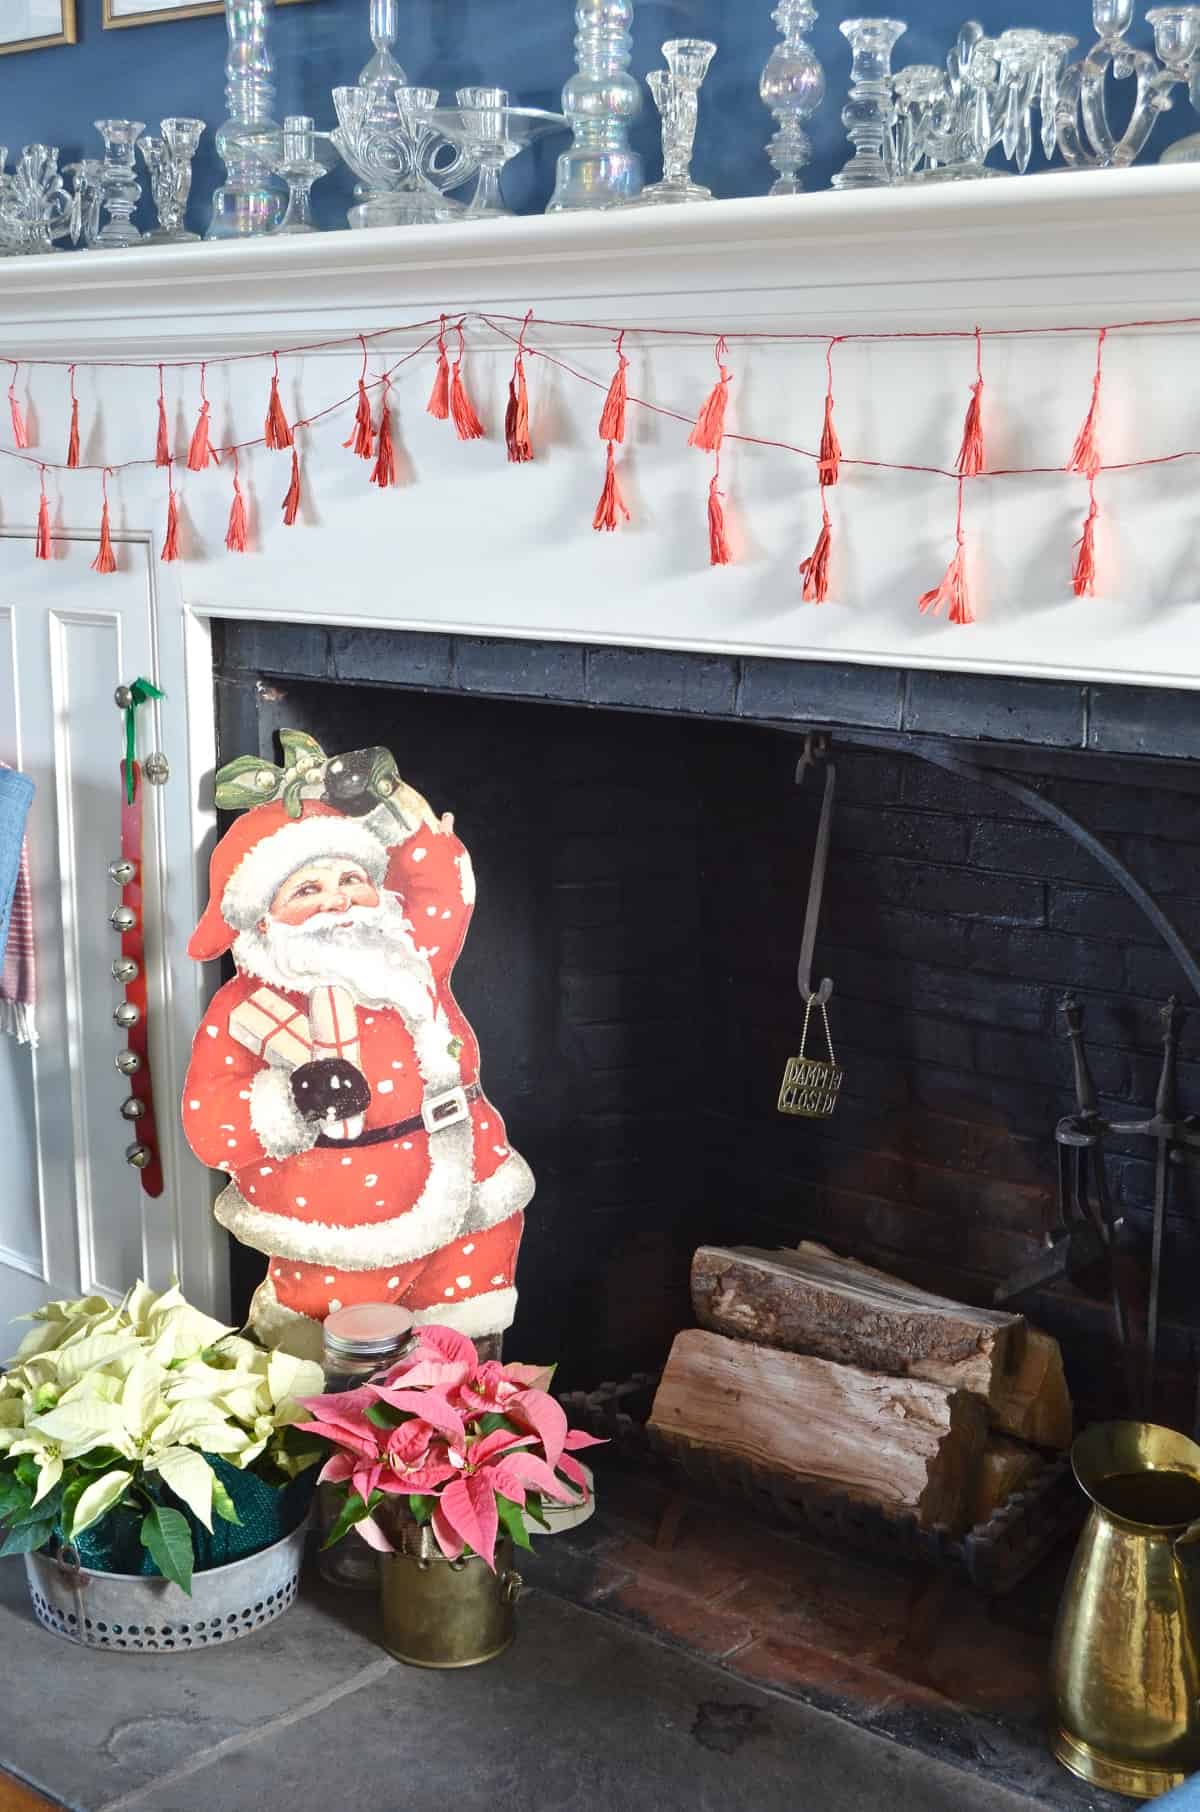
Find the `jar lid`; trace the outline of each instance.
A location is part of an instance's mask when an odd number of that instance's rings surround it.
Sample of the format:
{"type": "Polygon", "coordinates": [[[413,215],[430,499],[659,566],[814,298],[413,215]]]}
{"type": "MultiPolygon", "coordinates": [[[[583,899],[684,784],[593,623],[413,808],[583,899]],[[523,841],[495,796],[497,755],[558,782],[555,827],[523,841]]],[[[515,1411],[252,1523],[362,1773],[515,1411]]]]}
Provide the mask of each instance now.
{"type": "Polygon", "coordinates": [[[366,1303],[346,1307],[333,1312],[326,1319],[323,1326],[324,1342],[330,1352],[341,1358],[372,1358],[392,1355],[406,1343],[414,1324],[412,1313],[398,1305],[387,1303],[366,1303]]]}

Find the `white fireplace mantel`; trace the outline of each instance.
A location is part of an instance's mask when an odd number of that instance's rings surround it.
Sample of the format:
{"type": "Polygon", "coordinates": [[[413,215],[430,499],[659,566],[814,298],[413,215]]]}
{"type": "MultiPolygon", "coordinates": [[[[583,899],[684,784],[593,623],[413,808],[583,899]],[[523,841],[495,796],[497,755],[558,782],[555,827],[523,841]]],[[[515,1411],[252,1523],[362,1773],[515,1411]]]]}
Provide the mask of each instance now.
{"type": "MultiPolygon", "coordinates": [[[[1068,583],[1088,486],[1061,470],[1090,399],[1096,335],[1035,331],[1187,316],[1200,308],[1200,169],[1150,168],[888,192],[720,202],[705,207],[9,261],[0,265],[0,361],[14,361],[36,432],[29,463],[0,458],[0,758],[24,767],[39,784],[32,826],[44,1042],[34,1061],[0,1039],[0,1146],[13,1156],[0,1221],[0,1314],[76,1289],[120,1290],[139,1269],[160,1283],[176,1270],[194,1300],[222,1306],[225,1257],[208,1215],[210,1180],[186,1151],[175,1111],[206,983],[184,951],[206,891],[214,732],[209,627],[217,617],[425,630],[1109,682],[1200,687],[1200,555],[1195,460],[1099,476],[1098,597],[1076,601],[1068,583]],[[86,464],[116,464],[152,453],[161,359],[174,445],[182,456],[199,406],[198,372],[169,364],[396,329],[371,345],[371,377],[426,336],[408,325],[443,312],[524,316],[540,318],[529,338],[533,463],[507,464],[501,426],[513,346],[472,318],[465,370],[489,438],[466,445],[424,412],[435,361],[427,349],[397,372],[392,398],[403,481],[385,496],[346,449],[351,403],[302,438],[305,507],[294,529],[279,520],[291,462],[260,447],[240,465],[252,526],[248,555],[226,553],[229,466],[175,475],[184,508],[184,561],[161,564],[166,476],[147,463],[110,485],[119,572],[96,576],[99,470],[47,473],[56,558],[33,561],[39,457],[64,458],[68,417],[66,361],[143,360],[141,371],[82,364],[77,375],[86,464]],[[119,728],[111,690],[141,672],[157,678],[168,698],[142,714],[142,746],[167,752],[173,779],[151,799],[148,920],[152,1042],[168,1188],[151,1204],[125,1166],[113,1050],[109,861],[116,852],[119,728]],[[686,427],[715,377],[712,334],[759,334],[731,344],[730,430],[812,449],[820,436],[827,336],[941,329],[964,339],[839,344],[833,355],[837,426],[848,461],[829,499],[834,538],[830,603],[805,606],[796,569],[821,523],[813,461],[791,452],[730,439],[720,467],[735,564],[710,568],[705,504],[713,461],[686,445],[686,427]],[[964,523],[978,622],[964,629],[917,613],[916,598],[939,579],[953,548],[955,480],[848,463],[856,457],[949,468],[955,459],[974,370],[974,326],[1036,330],[982,345],[988,463],[1050,468],[1039,475],[968,482],[964,523]],[[605,465],[596,425],[620,327],[629,327],[630,393],[685,417],[682,423],[632,406],[618,470],[633,520],[612,536],[591,532],[605,465]]],[[[1200,336],[1151,325],[1108,338],[1099,439],[1109,464],[1200,445],[1200,336]]],[[[251,360],[208,369],[217,444],[255,439],[265,416],[270,362],[251,360]]],[[[293,420],[354,395],[360,356],[345,346],[282,361],[283,400],[293,420]]]]}

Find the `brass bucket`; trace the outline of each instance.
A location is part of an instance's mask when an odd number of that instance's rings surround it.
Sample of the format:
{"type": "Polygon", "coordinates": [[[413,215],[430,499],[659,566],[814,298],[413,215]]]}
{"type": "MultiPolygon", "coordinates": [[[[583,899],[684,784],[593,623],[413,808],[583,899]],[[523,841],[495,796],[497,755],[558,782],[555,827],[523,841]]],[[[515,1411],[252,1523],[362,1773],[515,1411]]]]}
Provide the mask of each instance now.
{"type": "Polygon", "coordinates": [[[1078,1437],[1071,1452],[1076,1478],[1094,1506],[1078,1546],[1060,1607],[1053,1652],[1053,1678],[1057,1717],[1055,1752],[1060,1763],[1093,1785],[1147,1800],[1162,1795],[1200,1767],[1200,1591],[1186,1545],[1200,1539],[1200,1446],[1169,1428],[1131,1421],[1095,1425],[1078,1437]]]}
{"type": "Polygon", "coordinates": [[[397,1552],[379,1557],[384,1647],[402,1661],[437,1670],[472,1666],[495,1658],[511,1644],[515,1633],[515,1608],[522,1586],[521,1576],[512,1569],[512,1541],[504,1534],[496,1543],[494,1574],[478,1556],[449,1562],[441,1553],[429,1527],[406,1522],[387,1531],[397,1544],[397,1552]]]}

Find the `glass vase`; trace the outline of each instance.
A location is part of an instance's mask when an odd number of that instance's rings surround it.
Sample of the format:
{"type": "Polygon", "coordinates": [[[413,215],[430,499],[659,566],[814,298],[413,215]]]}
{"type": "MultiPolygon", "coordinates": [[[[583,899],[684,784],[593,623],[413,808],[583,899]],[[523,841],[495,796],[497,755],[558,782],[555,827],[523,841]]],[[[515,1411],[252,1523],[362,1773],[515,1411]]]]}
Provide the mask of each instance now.
{"type": "Polygon", "coordinates": [[[137,142],[150,177],[151,191],[159,221],[158,229],[146,236],[147,243],[197,243],[199,235],[186,229],[184,219],[191,188],[193,158],[206,125],[201,119],[169,118],[161,121],[161,136],[143,136],[137,142]]]}
{"type": "Polygon", "coordinates": [[[851,89],[841,117],[855,153],[832,179],[833,186],[840,189],[872,188],[889,185],[895,178],[891,58],[893,47],[907,28],[906,23],[892,19],[848,19],[838,26],[852,48],[851,89]]]}
{"type": "Polygon", "coordinates": [[[633,205],[677,204],[712,200],[712,191],[691,179],[690,166],[698,115],[698,95],[717,45],[705,40],[684,39],[667,41],[661,48],[668,68],[651,72],[646,79],[662,121],[663,175],[659,181],[644,188],[633,205]]]}
{"type": "Polygon", "coordinates": [[[109,216],[93,241],[94,249],[122,249],[141,243],[142,235],[132,222],[132,216],[142,192],[135,169],[135,148],[138,137],[144,130],[144,122],[125,120],[100,120],[93,123],[103,139],[104,149],[100,179],[102,206],[109,216]]]}
{"type": "Polygon", "coordinates": [[[272,116],[275,88],[267,34],[274,0],[224,0],[229,43],[226,64],[226,103],[230,115],[216,133],[216,148],[226,168],[226,180],[214,191],[211,222],[206,237],[211,240],[236,239],[268,233],[279,224],[284,210],[286,186],[272,168],[279,151],[281,129],[272,116]]]}
{"type": "Polygon", "coordinates": [[[806,37],[818,17],[809,0],[781,0],[771,16],[783,40],[773,50],[762,72],[759,87],[760,98],[775,118],[777,129],[767,147],[767,155],[778,175],[769,192],[774,197],[802,192],[801,169],[812,160],[812,143],[804,127],[825,98],[825,73],[806,37]]]}
{"type": "Polygon", "coordinates": [[[643,181],[642,158],[629,145],[629,127],[641,109],[640,88],[629,70],[633,0],[578,0],[575,11],[577,69],[563,88],[562,107],[573,132],[573,145],[558,158],[555,189],[545,211],[552,212],[603,208],[630,201],[641,192],[643,181]]]}

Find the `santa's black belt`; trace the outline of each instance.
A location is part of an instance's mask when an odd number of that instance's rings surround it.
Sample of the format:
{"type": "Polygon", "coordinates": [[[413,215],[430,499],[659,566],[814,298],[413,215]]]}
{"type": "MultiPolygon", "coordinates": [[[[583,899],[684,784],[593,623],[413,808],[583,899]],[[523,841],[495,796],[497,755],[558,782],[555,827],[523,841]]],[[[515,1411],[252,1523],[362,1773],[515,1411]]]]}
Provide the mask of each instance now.
{"type": "Polygon", "coordinates": [[[357,1139],[335,1139],[321,1133],[316,1142],[318,1147],[345,1149],[388,1142],[414,1132],[424,1130],[432,1134],[465,1121],[469,1116],[469,1104],[481,1097],[480,1085],[476,1083],[468,1086],[455,1088],[427,1096],[418,1115],[392,1125],[365,1130],[357,1139]]]}

